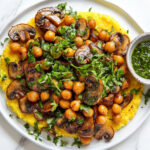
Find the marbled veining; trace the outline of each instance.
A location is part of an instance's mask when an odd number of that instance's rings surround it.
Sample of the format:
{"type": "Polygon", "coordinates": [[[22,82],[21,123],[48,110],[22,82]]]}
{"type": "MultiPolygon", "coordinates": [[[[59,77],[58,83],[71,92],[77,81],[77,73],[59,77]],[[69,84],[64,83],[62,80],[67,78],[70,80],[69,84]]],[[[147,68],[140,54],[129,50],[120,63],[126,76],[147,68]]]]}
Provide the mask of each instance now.
{"type": "MultiPolygon", "coordinates": [[[[0,116],[0,150],[45,150],[31,142],[22,136],[17,132],[3,119],[1,115],[0,116]]],[[[142,0],[142,8],[140,7],[141,3],[141,0],[127,0],[121,1],[123,0],[118,0],[112,1],[114,0],[107,0],[117,4],[123,8],[134,18],[136,18],[137,22],[143,27],[145,31],[150,31],[150,19],[147,19],[149,16],[150,11],[148,6],[150,5],[150,1],[146,0],[142,0]],[[138,16],[143,16],[141,17],[138,16]]],[[[150,116],[144,123],[136,132],[126,140],[120,144],[110,149],[111,150],[149,150],[150,148],[150,144],[149,140],[150,138],[150,127],[149,129],[150,123],[150,116]]],[[[7,24],[7,21],[17,14],[23,9],[28,7],[32,4],[42,1],[43,0],[0,0],[0,31],[1,33],[3,27],[7,24]]]]}

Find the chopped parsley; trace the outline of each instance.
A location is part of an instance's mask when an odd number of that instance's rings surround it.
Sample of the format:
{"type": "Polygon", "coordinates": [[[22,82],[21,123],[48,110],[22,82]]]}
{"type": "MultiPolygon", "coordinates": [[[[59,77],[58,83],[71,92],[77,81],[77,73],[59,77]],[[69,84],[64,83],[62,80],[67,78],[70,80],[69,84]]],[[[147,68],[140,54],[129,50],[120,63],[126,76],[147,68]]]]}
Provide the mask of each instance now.
{"type": "Polygon", "coordinates": [[[35,83],[35,81],[30,81],[29,83],[28,81],[28,85],[31,89],[35,83]]]}
{"type": "Polygon", "coordinates": [[[9,114],[9,117],[12,118],[13,118],[13,114],[9,114]]]}
{"type": "Polygon", "coordinates": [[[10,61],[11,60],[7,57],[5,57],[4,60],[6,64],[7,67],[8,65],[10,61]]]}
{"type": "Polygon", "coordinates": [[[1,81],[5,81],[7,78],[6,74],[5,74],[1,77],[1,81]]]}
{"type": "Polygon", "coordinates": [[[61,140],[61,142],[60,146],[62,147],[68,145],[68,142],[66,141],[61,140]]]}
{"type": "Polygon", "coordinates": [[[50,50],[50,44],[43,41],[42,40],[41,46],[42,50],[49,52],[50,50]]]}
{"type": "Polygon", "coordinates": [[[51,138],[48,134],[47,136],[47,140],[50,141],[51,141],[51,138]]]}
{"type": "Polygon", "coordinates": [[[140,92],[141,88],[137,88],[139,89],[133,89],[130,91],[130,95],[136,94],[134,95],[136,95],[140,92]]]}
{"type": "Polygon", "coordinates": [[[56,146],[60,137],[61,139],[61,136],[56,136],[53,138],[53,142],[56,146]]]}
{"type": "Polygon", "coordinates": [[[54,118],[48,118],[46,121],[47,125],[48,123],[47,131],[48,131],[55,125],[56,121],[56,119],[54,118]]]}
{"type": "Polygon", "coordinates": [[[42,68],[42,64],[36,64],[35,68],[38,72],[43,73],[44,73],[44,70],[42,68]]]}
{"type": "Polygon", "coordinates": [[[76,123],[80,125],[84,123],[84,119],[79,119],[75,122],[78,122],[76,123]]]}
{"type": "Polygon", "coordinates": [[[43,105],[41,100],[40,99],[39,104],[41,109],[43,109],[43,105]]]}
{"type": "Polygon", "coordinates": [[[7,37],[6,37],[3,42],[0,42],[0,43],[3,48],[4,44],[10,39],[7,37]]]}
{"type": "Polygon", "coordinates": [[[88,11],[91,12],[92,8],[91,6],[88,11]]]}
{"type": "Polygon", "coordinates": [[[35,138],[35,140],[39,139],[37,140],[42,141],[41,137],[40,139],[39,137],[41,133],[41,132],[38,127],[38,122],[35,122],[34,125],[34,130],[32,131],[31,132],[30,127],[28,123],[27,122],[24,126],[26,129],[29,135],[33,135],[35,138]]]}
{"type": "Polygon", "coordinates": [[[77,145],[77,146],[79,149],[82,145],[81,140],[80,142],[79,138],[74,138],[74,143],[73,141],[72,146],[77,145]]]}
{"type": "Polygon", "coordinates": [[[81,104],[80,106],[80,110],[83,110],[87,112],[88,114],[90,111],[90,107],[84,104],[81,104]]]}
{"type": "Polygon", "coordinates": [[[24,73],[21,74],[16,76],[17,79],[19,79],[23,77],[24,75],[24,73]]]}
{"type": "Polygon", "coordinates": [[[56,103],[53,99],[53,102],[51,104],[52,108],[51,109],[52,112],[54,112],[58,106],[58,104],[56,104],[56,103]]]}
{"type": "Polygon", "coordinates": [[[66,10],[67,2],[63,3],[61,3],[56,6],[57,8],[63,11],[65,11],[66,10]]]}

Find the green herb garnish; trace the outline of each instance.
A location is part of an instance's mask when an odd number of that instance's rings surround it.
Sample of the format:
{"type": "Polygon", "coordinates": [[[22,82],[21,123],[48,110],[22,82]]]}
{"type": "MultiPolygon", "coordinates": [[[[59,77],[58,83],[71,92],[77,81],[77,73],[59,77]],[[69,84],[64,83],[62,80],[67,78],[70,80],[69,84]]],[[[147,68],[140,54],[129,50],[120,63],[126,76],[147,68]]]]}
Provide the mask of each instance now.
{"type": "Polygon", "coordinates": [[[91,12],[92,8],[91,6],[88,11],[91,12]]]}
{"type": "Polygon", "coordinates": [[[90,107],[84,104],[81,104],[80,106],[80,110],[83,110],[87,112],[88,114],[90,111],[90,107]]]}
{"type": "Polygon", "coordinates": [[[1,79],[1,81],[5,81],[7,78],[6,74],[4,74],[1,79]]]}
{"type": "Polygon", "coordinates": [[[7,67],[8,65],[10,61],[11,60],[7,57],[5,57],[4,60],[6,64],[7,67]]]}
{"type": "Polygon", "coordinates": [[[139,89],[133,89],[130,91],[130,95],[136,94],[134,95],[136,95],[140,92],[141,88],[137,88],[139,89]]]}
{"type": "Polygon", "coordinates": [[[68,142],[66,141],[61,140],[61,142],[60,146],[62,147],[68,145],[68,142]]]}
{"type": "Polygon", "coordinates": [[[72,146],[77,145],[77,146],[79,149],[82,145],[81,141],[77,138],[74,138],[74,143],[73,141],[72,146]]]}

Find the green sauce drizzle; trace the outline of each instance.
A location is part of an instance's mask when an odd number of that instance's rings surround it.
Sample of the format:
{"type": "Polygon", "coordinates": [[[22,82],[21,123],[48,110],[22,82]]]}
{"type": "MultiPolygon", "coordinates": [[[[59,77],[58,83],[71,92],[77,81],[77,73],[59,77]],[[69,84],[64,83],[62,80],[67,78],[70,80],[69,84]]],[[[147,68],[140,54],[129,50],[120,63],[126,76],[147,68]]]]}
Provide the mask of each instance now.
{"type": "Polygon", "coordinates": [[[132,54],[131,60],[132,58],[132,64],[135,71],[138,75],[146,79],[150,79],[150,41],[144,41],[140,43],[135,47],[135,48],[132,54]]]}

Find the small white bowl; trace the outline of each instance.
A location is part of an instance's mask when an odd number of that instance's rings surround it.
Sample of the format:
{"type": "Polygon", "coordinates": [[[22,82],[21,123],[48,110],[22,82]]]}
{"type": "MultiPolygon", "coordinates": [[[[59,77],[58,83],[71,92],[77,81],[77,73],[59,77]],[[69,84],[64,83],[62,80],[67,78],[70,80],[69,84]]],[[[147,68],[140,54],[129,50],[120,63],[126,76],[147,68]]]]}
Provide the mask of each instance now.
{"type": "Polygon", "coordinates": [[[150,79],[146,79],[142,77],[137,74],[136,73],[133,68],[131,58],[132,54],[134,49],[140,42],[150,40],[150,32],[146,32],[148,33],[144,33],[136,37],[131,43],[128,49],[126,57],[128,67],[133,76],[140,82],[146,85],[150,85],[150,79]]]}

